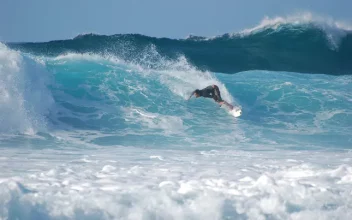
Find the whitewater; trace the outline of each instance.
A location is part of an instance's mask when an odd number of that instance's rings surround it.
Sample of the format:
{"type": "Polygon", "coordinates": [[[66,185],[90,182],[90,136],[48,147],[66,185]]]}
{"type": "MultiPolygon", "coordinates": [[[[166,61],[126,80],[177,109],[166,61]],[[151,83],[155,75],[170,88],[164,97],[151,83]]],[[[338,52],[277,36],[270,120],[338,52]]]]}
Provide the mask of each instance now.
{"type": "Polygon", "coordinates": [[[351,219],[352,213],[352,62],[350,29],[339,25],[314,21],[309,16],[298,22],[297,18],[264,20],[258,27],[234,34],[228,34],[212,38],[192,37],[182,40],[153,38],[139,35],[104,36],[100,35],[82,35],[73,39],[40,43],[0,43],[0,219],[257,219],[351,219]],[[193,90],[203,88],[213,83],[219,86],[223,99],[242,109],[242,115],[236,119],[212,100],[200,98],[187,100],[193,90]],[[273,58],[274,51],[281,55],[273,58]],[[320,58],[308,56],[321,54],[320,58]]]}

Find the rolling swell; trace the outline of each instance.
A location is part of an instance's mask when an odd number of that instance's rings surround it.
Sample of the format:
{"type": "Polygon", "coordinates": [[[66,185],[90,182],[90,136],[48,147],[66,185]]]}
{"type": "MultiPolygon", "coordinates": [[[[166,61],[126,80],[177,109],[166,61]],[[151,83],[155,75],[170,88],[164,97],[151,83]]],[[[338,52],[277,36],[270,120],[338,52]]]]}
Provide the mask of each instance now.
{"type": "Polygon", "coordinates": [[[136,34],[120,34],[108,36],[91,34],[79,35],[73,39],[36,43],[8,43],[9,47],[33,54],[48,56],[56,56],[67,53],[77,53],[112,54],[128,62],[133,62],[153,68],[159,67],[154,56],[146,56],[152,47],[165,59],[173,60],[181,55],[186,57],[189,63],[201,70],[226,73],[233,73],[250,70],[260,70],[285,71],[307,73],[318,73],[336,75],[352,74],[352,34],[345,30],[337,30],[337,36],[332,29],[328,31],[313,24],[302,24],[298,25],[286,24],[280,24],[273,26],[268,26],[259,30],[248,33],[226,34],[213,38],[208,38],[192,36],[186,39],[157,38],[136,34]]]}

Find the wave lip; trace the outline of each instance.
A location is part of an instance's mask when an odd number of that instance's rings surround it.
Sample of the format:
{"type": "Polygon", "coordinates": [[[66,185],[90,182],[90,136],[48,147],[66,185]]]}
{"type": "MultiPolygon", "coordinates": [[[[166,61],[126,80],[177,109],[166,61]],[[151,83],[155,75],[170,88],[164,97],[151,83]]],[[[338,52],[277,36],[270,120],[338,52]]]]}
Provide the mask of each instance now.
{"type": "Polygon", "coordinates": [[[248,34],[270,28],[276,28],[280,25],[288,24],[294,26],[304,25],[307,24],[311,24],[326,30],[330,29],[331,30],[349,32],[347,31],[352,31],[352,26],[344,22],[339,21],[335,21],[334,19],[322,17],[314,14],[310,12],[302,12],[304,13],[299,13],[289,16],[283,17],[279,16],[272,18],[266,16],[260,23],[260,24],[252,28],[243,30],[239,33],[248,33],[248,34]]]}

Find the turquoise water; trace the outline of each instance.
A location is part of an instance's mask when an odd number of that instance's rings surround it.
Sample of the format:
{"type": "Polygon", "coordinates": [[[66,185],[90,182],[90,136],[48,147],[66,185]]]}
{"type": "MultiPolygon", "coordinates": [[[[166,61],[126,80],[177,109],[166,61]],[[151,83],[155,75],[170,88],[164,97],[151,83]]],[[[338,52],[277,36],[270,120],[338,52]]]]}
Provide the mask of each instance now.
{"type": "Polygon", "coordinates": [[[166,148],[188,146],[192,147],[211,146],[216,148],[233,147],[233,133],[245,145],[275,143],[270,148],[294,148],[307,149],[319,147],[326,148],[348,148],[352,145],[348,134],[352,123],[351,108],[351,76],[338,76],[316,75],[276,72],[252,71],[229,75],[220,73],[200,72],[190,67],[184,70],[172,69],[175,64],[170,64],[170,70],[146,70],[137,66],[130,66],[117,61],[108,61],[98,57],[91,61],[88,54],[85,58],[74,55],[47,60],[45,65],[49,72],[54,73],[51,91],[55,104],[55,112],[49,116],[50,128],[54,130],[61,126],[73,129],[93,131],[104,136],[91,139],[90,143],[102,145],[120,144],[131,145],[148,143],[149,147],[166,148]],[[234,118],[223,109],[218,107],[212,100],[201,99],[185,101],[194,89],[205,87],[209,84],[219,84],[225,99],[242,108],[242,117],[234,118]]]}

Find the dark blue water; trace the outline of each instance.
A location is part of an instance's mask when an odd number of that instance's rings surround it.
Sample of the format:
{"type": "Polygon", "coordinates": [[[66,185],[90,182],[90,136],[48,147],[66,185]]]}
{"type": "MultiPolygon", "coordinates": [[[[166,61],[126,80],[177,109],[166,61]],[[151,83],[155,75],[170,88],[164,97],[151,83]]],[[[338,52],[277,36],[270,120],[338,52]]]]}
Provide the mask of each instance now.
{"type": "Polygon", "coordinates": [[[292,23],[269,25],[251,32],[246,32],[234,34],[226,34],[212,38],[192,36],[186,39],[157,38],[135,34],[120,34],[108,36],[91,34],[81,35],[69,40],[61,40],[39,43],[9,43],[8,47],[41,56],[57,56],[64,53],[91,53],[103,55],[109,54],[129,62],[160,69],[160,58],[147,55],[152,47],[163,59],[174,60],[182,54],[192,65],[200,70],[205,70],[232,74],[237,72],[253,70],[287,71],[305,73],[321,73],[333,75],[352,74],[352,32],[342,29],[323,26],[313,23],[292,23]]]}

